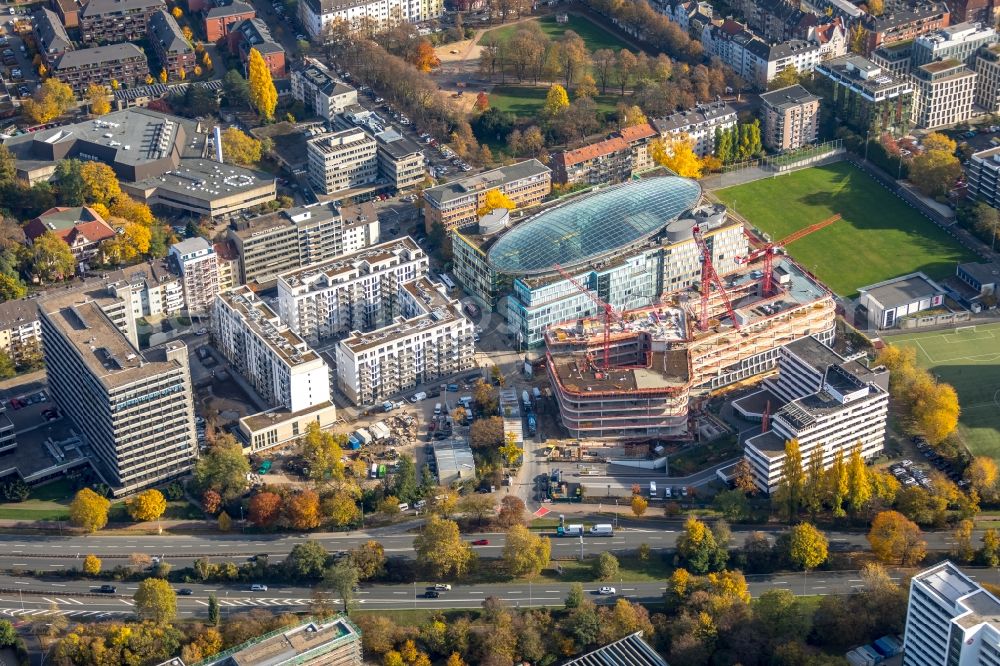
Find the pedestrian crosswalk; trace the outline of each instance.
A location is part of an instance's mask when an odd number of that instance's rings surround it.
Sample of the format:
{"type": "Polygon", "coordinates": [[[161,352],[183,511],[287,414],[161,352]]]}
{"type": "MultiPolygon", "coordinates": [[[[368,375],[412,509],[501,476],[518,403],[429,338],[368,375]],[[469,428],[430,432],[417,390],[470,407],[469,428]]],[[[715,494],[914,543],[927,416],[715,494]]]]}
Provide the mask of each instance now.
{"type": "MultiPolygon", "coordinates": [[[[220,606],[235,607],[262,606],[303,606],[313,604],[313,599],[289,598],[257,598],[235,599],[220,598],[219,601],[220,606]]],[[[196,600],[198,604],[206,606],[209,604],[200,600],[196,600]]],[[[331,603],[340,603],[340,600],[330,600],[331,603]]]]}

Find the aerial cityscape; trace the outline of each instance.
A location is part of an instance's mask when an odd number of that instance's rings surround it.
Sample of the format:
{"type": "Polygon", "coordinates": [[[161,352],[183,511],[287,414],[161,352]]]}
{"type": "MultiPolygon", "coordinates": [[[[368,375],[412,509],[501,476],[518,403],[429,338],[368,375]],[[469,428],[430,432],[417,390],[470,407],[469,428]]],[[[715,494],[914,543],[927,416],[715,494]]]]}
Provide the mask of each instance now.
{"type": "Polygon", "coordinates": [[[12,0],[0,9],[0,665],[32,666],[834,666],[1000,665],[1000,6],[981,0],[12,0]]]}

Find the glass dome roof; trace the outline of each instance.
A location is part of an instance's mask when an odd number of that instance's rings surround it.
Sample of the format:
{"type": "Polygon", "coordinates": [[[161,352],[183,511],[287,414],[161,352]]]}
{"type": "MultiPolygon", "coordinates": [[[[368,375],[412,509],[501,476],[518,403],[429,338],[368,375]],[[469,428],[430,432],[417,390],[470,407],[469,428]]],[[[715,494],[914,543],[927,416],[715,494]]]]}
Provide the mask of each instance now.
{"type": "Polygon", "coordinates": [[[697,182],[684,178],[672,176],[650,178],[630,182],[581,197],[541,213],[518,225],[498,240],[488,253],[488,261],[497,272],[514,275],[525,275],[551,272],[556,264],[567,267],[605,256],[654,234],[683,212],[696,205],[700,198],[701,189],[697,182]]]}

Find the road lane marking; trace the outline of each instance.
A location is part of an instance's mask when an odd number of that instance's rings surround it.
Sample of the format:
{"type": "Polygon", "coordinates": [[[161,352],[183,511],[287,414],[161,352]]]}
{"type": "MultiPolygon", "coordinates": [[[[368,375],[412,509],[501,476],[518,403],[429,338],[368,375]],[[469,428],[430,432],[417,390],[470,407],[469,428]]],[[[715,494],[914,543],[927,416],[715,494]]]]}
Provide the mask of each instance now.
{"type": "Polygon", "coordinates": [[[134,606],[134,603],[129,601],[125,599],[119,599],[119,601],[120,601],[128,606],[134,606]]]}
{"type": "Polygon", "coordinates": [[[27,564],[25,563],[14,563],[10,566],[16,566],[14,567],[21,566],[27,566],[27,564]]]}
{"type": "Polygon", "coordinates": [[[206,602],[205,602],[198,600],[194,600],[197,601],[195,602],[204,606],[208,606],[209,604],[206,602]]]}
{"type": "Polygon", "coordinates": [[[52,586],[62,587],[66,587],[66,585],[65,584],[51,583],[52,586]]]}

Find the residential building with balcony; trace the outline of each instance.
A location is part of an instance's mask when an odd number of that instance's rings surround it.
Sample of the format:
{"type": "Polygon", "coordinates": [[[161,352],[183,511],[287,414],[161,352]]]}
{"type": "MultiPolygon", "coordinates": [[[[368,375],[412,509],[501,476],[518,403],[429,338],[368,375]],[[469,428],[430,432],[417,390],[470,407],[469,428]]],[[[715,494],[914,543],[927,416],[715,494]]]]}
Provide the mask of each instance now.
{"type": "Polygon", "coordinates": [[[219,270],[216,254],[212,245],[205,238],[193,237],[170,246],[169,256],[176,266],[180,274],[184,292],[186,309],[189,315],[204,315],[210,313],[216,296],[220,290],[219,270]]]}
{"type": "Polygon", "coordinates": [[[799,84],[761,94],[763,118],[763,141],[766,147],[779,151],[794,150],[816,141],[818,133],[819,109],[819,97],[810,93],[799,84]]]}
{"type": "Polygon", "coordinates": [[[214,243],[213,248],[216,258],[218,274],[219,291],[224,291],[242,283],[241,280],[240,263],[239,256],[231,240],[225,240],[214,243]]]}
{"type": "Polygon", "coordinates": [[[460,178],[448,183],[423,190],[425,228],[429,231],[436,224],[440,224],[447,230],[464,227],[479,221],[477,212],[484,202],[487,192],[497,190],[509,197],[520,208],[527,208],[540,204],[544,198],[550,194],[552,171],[536,159],[531,159],[471,176],[460,178]]]}
{"type": "Polygon", "coordinates": [[[253,284],[267,283],[274,280],[278,274],[325,261],[341,255],[352,253],[379,241],[379,220],[372,203],[340,207],[332,203],[290,209],[256,217],[235,224],[227,233],[235,255],[239,257],[239,283],[253,284]]]}
{"type": "Polygon", "coordinates": [[[569,183],[600,184],[616,183],[630,178],[634,172],[649,169],[655,165],[649,153],[649,143],[660,135],[657,130],[649,121],[634,126],[626,127],[613,133],[604,140],[576,149],[559,152],[552,156],[553,179],[558,183],[565,184],[569,183]]]}
{"type": "Polygon", "coordinates": [[[188,473],[197,455],[193,395],[187,348],[183,342],[176,341],[141,352],[120,330],[109,314],[85,292],[60,290],[39,301],[49,391],[55,404],[71,421],[81,436],[86,455],[116,496],[132,493],[188,473]]]}
{"type": "Polygon", "coordinates": [[[931,62],[915,68],[912,73],[912,79],[914,90],[914,100],[912,108],[913,123],[918,127],[928,129],[950,125],[963,122],[971,116],[976,84],[977,75],[960,61],[955,59],[931,62]]]}
{"type": "Polygon", "coordinates": [[[898,136],[906,135],[911,125],[911,110],[913,91],[908,78],[896,78],[871,61],[857,55],[848,55],[824,61],[815,70],[816,80],[824,84],[825,95],[836,117],[864,135],[869,132],[877,136],[886,131],[898,136]]]}
{"type": "Polygon", "coordinates": [[[44,63],[48,67],[64,53],[74,49],[73,44],[59,16],[50,9],[43,8],[34,15],[34,34],[37,47],[44,63]]]}
{"type": "Polygon", "coordinates": [[[700,158],[714,154],[716,130],[726,131],[736,126],[738,121],[736,110],[724,102],[713,102],[706,104],[699,104],[693,109],[676,112],[668,116],[650,119],[650,123],[662,139],[687,137],[692,143],[694,151],[700,158]]]}
{"type": "Polygon", "coordinates": [[[204,26],[207,40],[214,43],[229,36],[234,26],[245,20],[256,18],[256,13],[253,6],[241,0],[235,0],[229,4],[212,6],[204,13],[204,26]]]}
{"type": "Polygon", "coordinates": [[[124,86],[131,86],[145,80],[149,70],[145,53],[134,44],[127,42],[65,52],[55,60],[50,71],[51,76],[69,85],[78,96],[82,95],[91,83],[108,87],[113,80],[124,86]]]}
{"type": "Polygon", "coordinates": [[[295,332],[310,341],[316,342],[355,331],[369,331],[391,325],[398,313],[398,294],[400,285],[426,274],[429,268],[429,261],[425,252],[408,236],[400,239],[377,244],[355,252],[342,254],[323,262],[309,264],[279,275],[277,281],[278,309],[281,319],[295,332]]]}
{"type": "Polygon", "coordinates": [[[326,120],[333,121],[336,115],[344,112],[348,108],[359,103],[356,89],[335,78],[327,67],[317,60],[306,57],[303,67],[293,68],[291,75],[292,97],[326,120]]]}
{"type": "MultiPolygon", "coordinates": [[[[29,356],[36,357],[40,355],[42,342],[41,327],[37,305],[33,299],[15,299],[0,303],[0,349],[9,356],[17,363],[29,356]]],[[[0,442],[4,439],[0,435],[0,442]]]]}
{"type": "MultiPolygon", "coordinates": [[[[823,469],[831,468],[837,459],[847,460],[855,448],[860,445],[862,457],[867,461],[877,457],[883,449],[888,412],[888,371],[883,367],[869,368],[857,360],[847,360],[814,337],[805,337],[782,346],[778,359],[778,376],[764,380],[764,391],[772,398],[770,424],[768,431],[745,439],[744,455],[751,467],[756,485],[762,492],[772,493],[780,486],[784,478],[785,443],[797,439],[803,462],[810,461],[816,451],[820,452],[823,469]]],[[[734,410],[749,418],[759,418],[757,410],[762,399],[757,393],[733,402],[734,410]]]]}
{"type": "Polygon", "coordinates": [[[79,27],[79,15],[83,5],[77,0],[51,0],[50,5],[59,17],[63,26],[67,29],[71,29],[79,27]]]}
{"type": "Polygon", "coordinates": [[[357,128],[317,135],[307,140],[306,147],[308,163],[307,168],[311,183],[320,191],[329,195],[374,183],[378,177],[377,142],[362,129],[357,128]]]}
{"type": "Polygon", "coordinates": [[[175,18],[165,10],[161,10],[152,15],[149,20],[148,33],[148,38],[160,62],[160,66],[166,70],[170,78],[180,78],[182,71],[186,76],[198,64],[195,52],[184,36],[175,18]]]}
{"type": "Polygon", "coordinates": [[[315,42],[323,42],[326,38],[326,33],[330,25],[336,22],[343,22],[353,27],[363,21],[383,28],[395,21],[415,23],[438,19],[444,12],[443,0],[305,0],[299,4],[299,18],[310,39],[315,42]]]}
{"type": "Polygon", "coordinates": [[[129,42],[145,38],[150,17],[157,12],[166,8],[165,0],[89,0],[83,7],[80,13],[80,29],[82,41],[86,43],[114,43],[129,42]]]}

